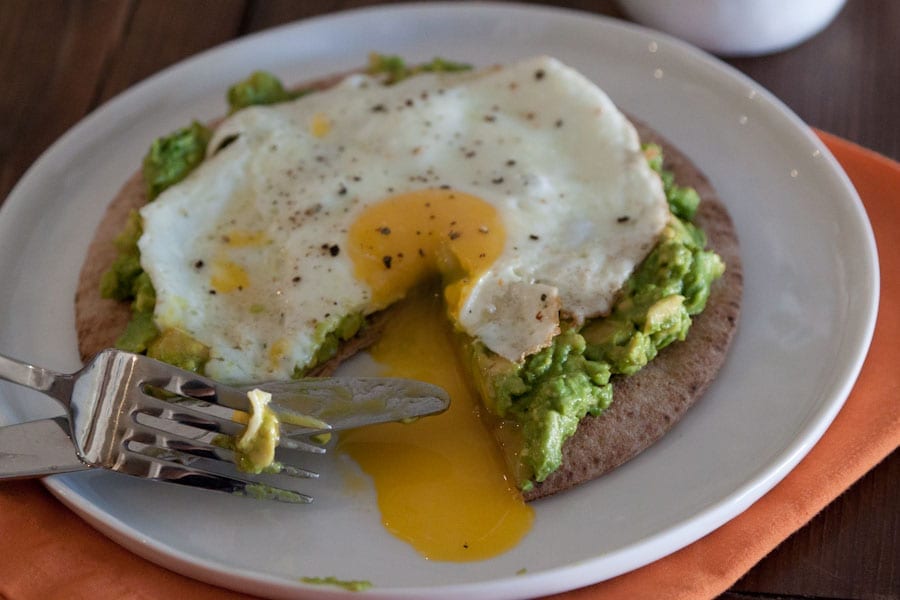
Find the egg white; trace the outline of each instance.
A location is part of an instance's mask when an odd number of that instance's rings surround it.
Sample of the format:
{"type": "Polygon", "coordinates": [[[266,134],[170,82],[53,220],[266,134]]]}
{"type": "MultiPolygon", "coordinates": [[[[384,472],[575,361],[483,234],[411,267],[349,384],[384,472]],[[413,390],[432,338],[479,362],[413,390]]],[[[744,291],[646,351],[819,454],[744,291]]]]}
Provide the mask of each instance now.
{"type": "Polygon", "coordinates": [[[541,57],[472,74],[422,74],[388,87],[367,75],[352,75],[333,88],[285,104],[243,109],[220,124],[209,146],[209,158],[184,181],[166,191],[142,210],[144,232],[139,243],[143,264],[157,291],[155,318],[160,328],[180,328],[211,348],[206,373],[220,380],[245,382],[287,378],[310,361],[326,335],[346,315],[381,310],[366,283],[359,280],[346,250],[348,229],[362,209],[396,194],[446,186],[477,196],[497,208],[507,234],[502,253],[473,286],[453,317],[461,329],[509,360],[518,360],[548,343],[559,327],[559,309],[578,320],[608,312],[621,285],[653,246],[669,215],[659,178],[646,166],[635,130],[603,91],[572,69],[549,57],[541,57]]]}

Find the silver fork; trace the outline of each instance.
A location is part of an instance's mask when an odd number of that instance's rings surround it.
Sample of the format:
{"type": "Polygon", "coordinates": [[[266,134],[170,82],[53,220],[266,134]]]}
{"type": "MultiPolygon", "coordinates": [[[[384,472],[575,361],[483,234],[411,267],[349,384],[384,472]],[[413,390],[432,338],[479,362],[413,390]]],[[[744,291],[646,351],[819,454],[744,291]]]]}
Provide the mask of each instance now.
{"type": "Polygon", "coordinates": [[[319,474],[301,467],[297,461],[306,453],[325,453],[321,435],[374,423],[408,419],[442,412],[449,404],[449,398],[442,388],[418,381],[392,378],[313,378],[251,386],[273,393],[269,407],[284,421],[295,421],[301,415],[325,422],[305,427],[283,423],[276,459],[282,467],[278,475],[252,475],[236,470],[234,452],[222,446],[221,437],[241,435],[245,425],[235,420],[235,411],[249,412],[248,389],[228,386],[140,355],[109,349],[101,352],[81,370],[73,374],[61,374],[0,355],[0,378],[44,393],[66,406],[71,440],[80,459],[89,467],[100,467],[143,478],[174,483],[229,493],[296,503],[312,502],[312,497],[294,488],[293,480],[316,478],[319,474]]]}

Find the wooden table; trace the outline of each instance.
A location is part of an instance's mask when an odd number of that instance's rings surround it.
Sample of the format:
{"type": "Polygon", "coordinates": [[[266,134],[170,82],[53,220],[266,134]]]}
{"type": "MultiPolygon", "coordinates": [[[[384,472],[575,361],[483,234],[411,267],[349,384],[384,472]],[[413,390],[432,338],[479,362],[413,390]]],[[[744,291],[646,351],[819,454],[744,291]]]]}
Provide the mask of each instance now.
{"type": "MultiPolygon", "coordinates": [[[[256,31],[317,14],[376,3],[363,0],[296,2],[285,0],[0,0],[0,203],[31,163],[57,138],[99,104],[164,67],[207,48],[256,31]]],[[[781,98],[808,123],[900,160],[900,3],[890,0],[850,0],[830,28],[802,46],[771,56],[727,61],[781,98]]],[[[900,598],[900,461],[896,452],[741,579],[725,598],[900,598]]],[[[623,18],[613,2],[588,0],[551,3],[623,18]]]]}

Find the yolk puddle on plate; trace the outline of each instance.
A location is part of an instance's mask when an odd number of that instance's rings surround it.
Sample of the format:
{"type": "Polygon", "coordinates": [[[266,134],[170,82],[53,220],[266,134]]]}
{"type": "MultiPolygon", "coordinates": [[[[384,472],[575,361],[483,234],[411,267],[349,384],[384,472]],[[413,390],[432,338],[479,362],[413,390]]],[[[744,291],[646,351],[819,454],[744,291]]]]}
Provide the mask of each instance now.
{"type": "Polygon", "coordinates": [[[406,541],[428,559],[446,561],[479,560],[495,556],[515,546],[531,527],[534,512],[523,500],[507,470],[500,448],[479,415],[481,407],[455,349],[454,334],[441,298],[433,292],[414,292],[391,312],[382,337],[371,350],[373,357],[386,368],[384,375],[408,377],[431,382],[447,390],[451,398],[450,410],[440,415],[423,418],[408,424],[393,423],[363,428],[342,434],[340,445],[373,479],[384,526],[394,535],[406,541]]]}

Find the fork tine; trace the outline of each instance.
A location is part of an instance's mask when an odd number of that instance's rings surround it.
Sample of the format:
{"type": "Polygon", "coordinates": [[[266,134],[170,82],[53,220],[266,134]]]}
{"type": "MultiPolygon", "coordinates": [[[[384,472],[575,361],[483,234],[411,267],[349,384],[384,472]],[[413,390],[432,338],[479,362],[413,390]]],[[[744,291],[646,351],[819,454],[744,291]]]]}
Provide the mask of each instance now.
{"type": "Polygon", "coordinates": [[[282,437],[279,439],[279,447],[302,452],[317,454],[322,454],[326,453],[326,449],[324,446],[302,440],[302,439],[282,437]]]}
{"type": "Polygon", "coordinates": [[[307,504],[312,502],[313,498],[306,494],[260,483],[245,479],[215,474],[187,467],[179,464],[143,456],[138,453],[132,455],[132,459],[144,460],[148,462],[158,463],[152,475],[137,474],[142,478],[242,496],[258,499],[271,500],[294,504],[307,504]]]}
{"type": "Polygon", "coordinates": [[[135,407],[135,412],[141,412],[156,417],[165,418],[200,429],[232,436],[239,435],[244,429],[244,425],[231,419],[219,416],[211,412],[187,405],[183,402],[163,400],[144,393],[139,405],[135,407]]]}
{"type": "MultiPolygon", "coordinates": [[[[202,409],[176,401],[161,400],[153,396],[147,396],[152,401],[142,402],[134,411],[158,420],[173,421],[182,426],[189,427],[199,430],[233,436],[240,435],[246,426],[214,413],[226,413],[234,410],[214,405],[205,405],[202,409]]],[[[326,448],[321,444],[313,443],[303,439],[303,435],[293,434],[297,437],[288,437],[291,433],[283,431],[279,447],[317,454],[326,453],[326,448]]],[[[306,435],[316,434],[320,432],[309,430],[306,435]]]]}
{"type": "MultiPolygon", "coordinates": [[[[166,380],[160,378],[145,381],[143,386],[158,389],[162,391],[205,403],[207,408],[213,411],[238,410],[247,412],[249,408],[246,392],[199,376],[188,379],[178,376],[173,376],[166,380]]],[[[303,438],[327,432],[327,429],[313,428],[286,423],[281,423],[281,446],[316,453],[324,452],[322,446],[306,442],[303,438]]],[[[197,423],[197,427],[212,430],[207,426],[197,423]]],[[[181,418],[182,423],[189,424],[186,418],[181,418]]]]}
{"type": "Polygon", "coordinates": [[[197,457],[234,463],[234,452],[229,449],[216,445],[202,438],[194,438],[151,426],[140,422],[135,422],[132,426],[132,435],[126,441],[134,440],[140,443],[178,451],[190,454],[197,457]]]}
{"type": "Polygon", "coordinates": [[[173,374],[172,369],[155,361],[147,360],[143,364],[144,368],[150,368],[155,376],[144,377],[144,383],[166,391],[175,395],[204,401],[236,410],[248,411],[249,403],[246,392],[193,373],[173,374]]]}
{"type": "Polygon", "coordinates": [[[178,450],[165,450],[133,440],[124,443],[123,448],[127,458],[119,470],[145,478],[256,498],[292,503],[309,503],[313,501],[312,497],[304,493],[269,484],[241,474],[221,472],[228,463],[185,455],[178,450]]]}
{"type": "Polygon", "coordinates": [[[290,467],[286,474],[289,479],[282,479],[283,472],[276,472],[252,474],[238,471],[236,465],[231,461],[223,461],[201,448],[196,448],[196,452],[192,451],[191,445],[175,440],[172,445],[167,447],[156,443],[148,443],[138,438],[130,438],[124,442],[123,446],[126,450],[140,454],[153,459],[158,459],[169,463],[187,467],[200,471],[228,477],[249,479],[255,481],[259,478],[271,480],[282,480],[285,484],[294,479],[317,479],[320,474],[298,467],[290,467]]]}
{"type": "MultiPolygon", "coordinates": [[[[198,438],[191,437],[136,421],[132,427],[134,434],[126,441],[132,441],[173,451],[204,459],[224,462],[232,465],[236,462],[234,451],[217,445],[210,440],[204,439],[210,434],[205,434],[198,438]]],[[[282,467],[277,473],[293,477],[308,478],[318,478],[318,473],[294,465],[294,457],[280,449],[276,449],[276,460],[282,467]],[[290,460],[285,457],[290,456],[290,460]]]]}

